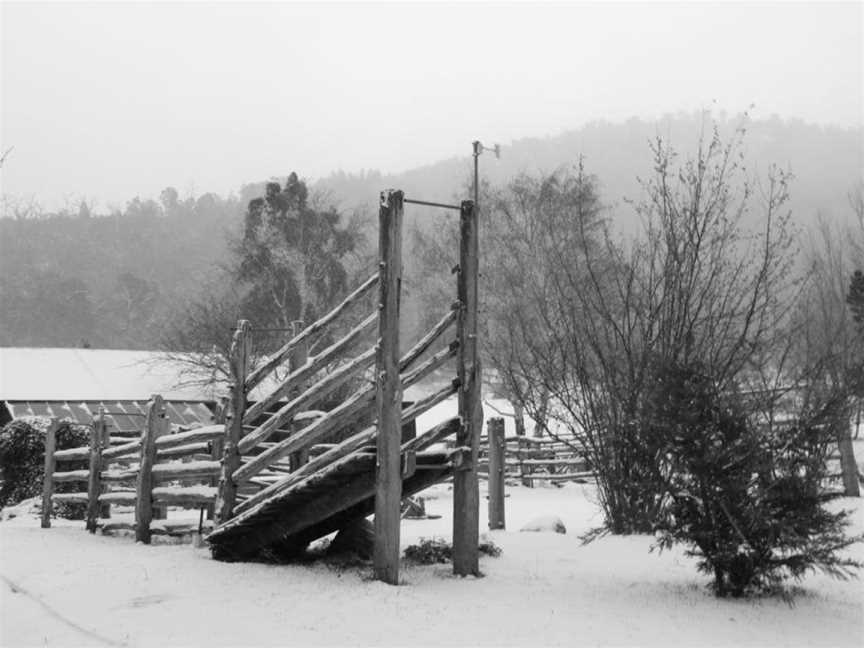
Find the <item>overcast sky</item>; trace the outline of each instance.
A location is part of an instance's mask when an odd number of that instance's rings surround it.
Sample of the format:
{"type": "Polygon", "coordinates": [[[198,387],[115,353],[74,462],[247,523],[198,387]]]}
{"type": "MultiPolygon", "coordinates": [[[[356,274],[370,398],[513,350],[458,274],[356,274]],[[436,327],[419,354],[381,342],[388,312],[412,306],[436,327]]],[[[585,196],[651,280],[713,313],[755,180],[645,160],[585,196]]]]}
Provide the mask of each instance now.
{"type": "Polygon", "coordinates": [[[183,195],[234,191],[243,183],[296,171],[311,180],[338,169],[397,171],[469,152],[472,139],[504,143],[522,137],[555,134],[596,119],[619,120],[711,107],[736,113],[755,103],[755,118],[777,114],[825,124],[861,126],[864,46],[861,3],[779,3],[431,4],[34,3],[2,2],[2,151],[14,146],[2,171],[2,191],[13,196],[33,196],[50,209],[85,198],[119,206],[134,196],[153,197],[170,184],[183,195]]]}

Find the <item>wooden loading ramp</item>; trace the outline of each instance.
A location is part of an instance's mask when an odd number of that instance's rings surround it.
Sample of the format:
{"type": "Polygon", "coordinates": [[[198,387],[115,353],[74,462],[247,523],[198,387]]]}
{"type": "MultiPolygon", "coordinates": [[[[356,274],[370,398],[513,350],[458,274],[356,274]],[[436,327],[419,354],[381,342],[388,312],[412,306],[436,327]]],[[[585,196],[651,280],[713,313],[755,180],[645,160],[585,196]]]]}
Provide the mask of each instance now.
{"type": "MultiPolygon", "coordinates": [[[[375,447],[365,448],[331,464],[284,491],[273,496],[214,529],[207,538],[214,558],[227,561],[249,560],[266,554],[269,548],[286,547],[305,547],[308,543],[325,536],[373,513],[375,508],[375,447]]],[[[402,497],[411,496],[451,476],[461,457],[460,450],[442,452],[402,453],[402,497]]]]}

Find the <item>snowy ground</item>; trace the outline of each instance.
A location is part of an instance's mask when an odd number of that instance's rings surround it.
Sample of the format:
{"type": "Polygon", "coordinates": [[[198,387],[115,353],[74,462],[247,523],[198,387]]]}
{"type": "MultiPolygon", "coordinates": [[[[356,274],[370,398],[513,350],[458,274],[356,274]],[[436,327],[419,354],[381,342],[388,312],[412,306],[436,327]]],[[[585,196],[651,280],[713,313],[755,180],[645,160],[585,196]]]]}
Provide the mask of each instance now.
{"type": "MultiPolygon", "coordinates": [[[[0,600],[0,645],[95,646],[273,646],[277,645],[498,646],[576,645],[595,646],[861,646],[864,639],[864,592],[861,581],[838,582],[817,574],[802,581],[794,606],[776,598],[745,601],[715,599],[706,587],[707,581],[680,552],[649,554],[650,537],[607,537],[583,547],[576,536],[601,521],[589,486],[569,485],[565,489],[509,487],[506,511],[508,530],[489,534],[503,550],[501,558],[481,558],[482,579],[452,577],[449,566],[402,567],[404,586],[392,587],[370,580],[366,568],[338,568],[321,564],[294,566],[219,563],[210,559],[207,550],[188,545],[136,545],[130,538],[88,535],[77,522],[42,531],[35,520],[18,518],[0,523],[0,572],[3,578],[0,600]],[[567,526],[567,535],[517,532],[532,516],[558,514],[567,526]]],[[[443,515],[439,520],[403,521],[403,546],[432,535],[450,538],[452,495],[445,484],[428,491],[427,512],[443,515]]],[[[864,505],[848,498],[841,504],[856,508],[855,529],[864,530],[864,505]]],[[[857,546],[853,553],[864,561],[864,546],[857,546]]],[[[487,528],[483,505],[481,528],[487,528]]]]}

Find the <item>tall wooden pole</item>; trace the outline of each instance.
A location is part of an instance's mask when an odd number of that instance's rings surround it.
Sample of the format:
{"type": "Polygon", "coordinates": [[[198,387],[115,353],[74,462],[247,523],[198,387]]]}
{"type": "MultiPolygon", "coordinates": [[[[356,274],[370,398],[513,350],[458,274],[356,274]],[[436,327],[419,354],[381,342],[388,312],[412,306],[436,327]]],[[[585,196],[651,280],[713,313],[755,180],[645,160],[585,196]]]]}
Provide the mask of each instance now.
{"type": "Polygon", "coordinates": [[[53,484],[53,475],[56,465],[55,453],[56,447],[56,434],[60,424],[56,418],[51,418],[48,428],[46,429],[45,444],[44,471],[41,519],[41,528],[50,528],[51,523],[53,484]]]}
{"type": "Polygon", "coordinates": [[[240,467],[241,459],[238,444],[243,435],[243,417],[246,407],[246,391],[245,382],[248,371],[250,324],[248,320],[240,320],[232,341],[229,358],[232,380],[230,402],[230,416],[225,425],[224,453],[220,478],[216,510],[216,523],[221,524],[232,518],[237,494],[237,485],[231,475],[240,467]]]}
{"type": "Polygon", "coordinates": [[[493,418],[488,421],[487,428],[489,466],[488,471],[488,525],[490,530],[505,529],[505,511],[504,507],[505,495],[505,427],[503,418],[493,418]]]}
{"type": "Polygon", "coordinates": [[[481,396],[481,374],[477,343],[479,251],[478,220],[474,202],[462,201],[460,215],[460,254],[458,278],[458,298],[460,305],[457,334],[459,343],[459,352],[457,358],[457,375],[460,382],[458,404],[462,425],[457,435],[457,446],[469,449],[461,465],[454,474],[453,560],[454,573],[458,575],[479,575],[479,491],[477,469],[477,462],[482,421],[481,396]]]}
{"type": "Polygon", "coordinates": [[[401,238],[403,207],[403,193],[399,191],[382,192],[379,214],[379,335],[376,360],[376,405],[378,421],[373,566],[376,578],[390,584],[398,584],[400,551],[401,493],[402,487],[400,464],[402,390],[399,371],[399,296],[402,264],[401,255],[401,238]]]}

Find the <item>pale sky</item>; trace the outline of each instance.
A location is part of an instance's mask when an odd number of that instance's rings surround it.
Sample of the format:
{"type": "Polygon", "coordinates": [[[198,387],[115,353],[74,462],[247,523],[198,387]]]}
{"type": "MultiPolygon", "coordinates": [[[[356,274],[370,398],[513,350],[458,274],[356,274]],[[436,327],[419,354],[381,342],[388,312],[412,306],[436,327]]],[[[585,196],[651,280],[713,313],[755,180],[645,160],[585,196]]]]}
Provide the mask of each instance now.
{"type": "Polygon", "coordinates": [[[825,124],[861,126],[864,46],[861,3],[553,3],[317,4],[281,3],[2,3],[0,150],[14,146],[0,174],[4,194],[33,197],[50,209],[85,198],[101,206],[122,205],[134,196],[156,197],[165,186],[176,186],[182,196],[213,191],[224,195],[247,183],[294,171],[313,180],[337,169],[394,172],[470,152],[471,140],[505,143],[523,137],[556,134],[596,119],[656,118],[665,113],[710,108],[736,113],[755,103],[755,118],[777,114],[825,124]]]}

